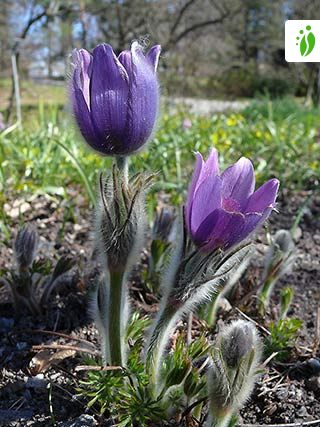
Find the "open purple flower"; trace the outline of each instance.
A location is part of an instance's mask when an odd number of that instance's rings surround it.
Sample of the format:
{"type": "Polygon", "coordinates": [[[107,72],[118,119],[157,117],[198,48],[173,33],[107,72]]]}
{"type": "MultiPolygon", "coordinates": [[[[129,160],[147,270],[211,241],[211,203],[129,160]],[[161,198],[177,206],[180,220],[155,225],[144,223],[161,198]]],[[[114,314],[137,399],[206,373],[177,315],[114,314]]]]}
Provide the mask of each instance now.
{"type": "Polygon", "coordinates": [[[186,227],[194,242],[205,251],[221,248],[227,249],[243,240],[268,217],[275,205],[279,184],[278,179],[271,179],[255,191],[255,181],[253,165],[249,159],[243,157],[225,170],[222,174],[219,173],[218,156],[217,150],[213,149],[205,163],[200,153],[196,153],[197,159],[194,174],[190,185],[185,213],[186,227]]]}
{"type": "Polygon", "coordinates": [[[155,124],[158,107],[159,91],[156,73],[161,47],[157,45],[152,47],[145,56],[139,44],[134,41],[130,51],[124,51],[117,57],[109,44],[100,44],[93,50],[92,54],[83,49],[73,51],[73,72],[71,84],[71,92],[72,106],[77,123],[84,138],[91,147],[103,155],[126,155],[139,149],[149,139],[155,124]]]}

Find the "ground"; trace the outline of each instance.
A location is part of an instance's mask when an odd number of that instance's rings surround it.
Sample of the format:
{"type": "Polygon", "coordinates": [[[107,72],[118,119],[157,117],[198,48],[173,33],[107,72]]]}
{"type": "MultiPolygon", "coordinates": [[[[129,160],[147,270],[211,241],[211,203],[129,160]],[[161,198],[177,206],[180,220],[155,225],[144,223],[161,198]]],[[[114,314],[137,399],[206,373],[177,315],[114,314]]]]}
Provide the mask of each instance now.
{"type": "MultiPolygon", "coordinates": [[[[88,409],[84,400],[76,395],[76,390],[85,373],[78,370],[80,365],[85,365],[84,354],[77,352],[73,347],[80,347],[94,353],[99,351],[97,332],[88,314],[86,289],[90,286],[91,271],[89,261],[91,254],[91,214],[77,189],[71,189],[76,208],[73,217],[68,216],[67,204],[58,198],[42,196],[7,203],[5,207],[6,213],[11,219],[10,233],[15,234],[20,219],[19,209],[24,211],[24,218],[36,225],[41,236],[41,256],[70,254],[78,260],[77,271],[67,285],[56,294],[43,316],[26,316],[15,321],[9,293],[4,287],[0,287],[0,368],[0,426],[93,425],[97,422],[104,426],[111,425],[100,416],[94,406],[88,409]],[[56,351],[45,349],[44,345],[61,345],[56,351]],[[78,424],[72,424],[72,420],[77,420],[78,424]]],[[[290,316],[304,319],[298,340],[287,364],[270,360],[249,401],[241,412],[240,423],[257,425],[289,423],[320,420],[320,378],[293,380],[288,377],[289,369],[297,364],[319,356],[319,322],[320,270],[320,197],[313,195],[303,208],[301,220],[295,234],[298,254],[293,271],[281,280],[273,297],[273,308],[277,307],[279,300],[279,288],[291,285],[296,293],[290,316]]],[[[265,234],[261,231],[257,239],[257,256],[239,285],[237,294],[232,298],[233,310],[220,313],[218,327],[229,319],[242,316],[239,309],[262,326],[268,324],[275,312],[268,313],[266,319],[258,319],[250,304],[237,306],[239,300],[257,284],[261,268],[261,253],[265,247],[265,234]]],[[[280,228],[291,228],[306,199],[311,195],[306,192],[282,195],[278,207],[279,213],[273,213],[270,223],[270,230],[275,231],[280,228]]],[[[13,252],[9,243],[0,247],[0,270],[4,272],[13,264],[13,252]]],[[[139,301],[139,281],[135,280],[131,294],[135,307],[151,312],[156,309],[156,303],[149,307],[139,301]]],[[[196,316],[193,323],[195,329],[200,328],[196,316]]]]}

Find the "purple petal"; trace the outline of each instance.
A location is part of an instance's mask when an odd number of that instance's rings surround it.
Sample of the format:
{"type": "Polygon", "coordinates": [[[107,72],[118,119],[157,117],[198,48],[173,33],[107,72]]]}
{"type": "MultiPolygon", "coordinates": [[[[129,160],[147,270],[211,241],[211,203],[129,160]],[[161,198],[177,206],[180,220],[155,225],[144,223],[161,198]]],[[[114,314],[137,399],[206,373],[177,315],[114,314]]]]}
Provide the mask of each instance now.
{"type": "Polygon", "coordinates": [[[155,73],[156,71],[158,66],[159,58],[161,51],[161,46],[159,45],[155,45],[147,52],[146,57],[151,65],[154,71],[155,73]]]}
{"type": "Polygon", "coordinates": [[[127,107],[129,89],[128,84],[128,74],[123,66],[115,55],[110,45],[103,44],[96,47],[93,52],[92,74],[91,81],[91,106],[92,120],[97,133],[100,135],[101,143],[107,140],[109,153],[121,151],[122,144],[124,143],[122,133],[126,125],[127,107]]]}
{"type": "Polygon", "coordinates": [[[209,242],[210,241],[210,237],[213,233],[213,231],[218,220],[219,216],[220,209],[216,209],[207,216],[202,222],[196,231],[193,235],[194,240],[197,245],[205,247],[209,242]]]}
{"type": "Polygon", "coordinates": [[[81,133],[84,138],[89,145],[94,149],[103,154],[105,154],[105,147],[106,141],[101,141],[99,134],[96,133],[96,130],[92,122],[91,116],[83,93],[81,89],[74,89],[72,97],[73,109],[76,120],[81,133]]]}
{"type": "Polygon", "coordinates": [[[271,179],[264,184],[255,191],[250,197],[245,208],[245,212],[248,213],[252,212],[253,213],[262,213],[269,207],[274,207],[279,187],[279,181],[276,179],[271,179]]]}
{"type": "Polygon", "coordinates": [[[92,71],[92,56],[89,52],[84,49],[76,50],[76,48],[73,52],[72,57],[74,68],[72,80],[72,90],[80,89],[83,93],[84,98],[89,110],[90,108],[90,79],[92,71]]]}
{"type": "Polygon", "coordinates": [[[261,225],[262,225],[265,220],[270,214],[272,210],[271,208],[268,208],[265,212],[264,214],[254,213],[250,213],[245,215],[245,224],[244,228],[243,233],[246,239],[254,230],[255,230],[261,225]]]}
{"type": "Polygon", "coordinates": [[[203,164],[204,164],[202,156],[198,151],[196,154],[195,152],[196,158],[196,162],[193,175],[190,186],[189,187],[186,206],[185,213],[185,218],[187,226],[190,232],[191,232],[191,208],[193,200],[195,189],[196,189],[203,164]]]}
{"type": "Polygon", "coordinates": [[[199,184],[210,176],[215,175],[219,175],[219,174],[218,151],[215,149],[213,147],[208,158],[205,162],[200,175],[199,180],[199,184]]]}
{"type": "Polygon", "coordinates": [[[130,76],[132,75],[132,58],[131,51],[129,50],[124,50],[126,51],[122,51],[118,57],[119,60],[126,70],[129,77],[130,76]]]}
{"type": "Polygon", "coordinates": [[[211,175],[201,182],[201,183],[197,188],[194,195],[192,204],[191,209],[191,233],[196,233],[199,227],[209,214],[221,207],[221,178],[216,175],[211,175]]]}
{"type": "Polygon", "coordinates": [[[223,172],[222,176],[222,186],[223,198],[233,199],[240,203],[241,208],[243,208],[247,202],[248,197],[253,193],[255,185],[255,181],[253,165],[249,159],[242,157],[236,163],[229,167],[223,172]]]}
{"type": "Polygon", "coordinates": [[[217,248],[221,248],[226,249],[232,246],[236,242],[240,242],[243,238],[243,231],[245,224],[245,218],[243,214],[239,213],[231,212],[227,212],[222,209],[219,209],[219,214],[218,219],[215,224],[214,228],[209,236],[207,245],[204,248],[204,250],[211,250],[217,248]]]}
{"type": "Polygon", "coordinates": [[[129,77],[130,88],[129,92],[126,127],[126,135],[129,146],[128,150],[134,151],[141,147],[147,140],[150,136],[153,130],[157,116],[159,96],[158,83],[155,75],[151,68],[147,59],[144,55],[141,48],[137,42],[134,42],[131,47],[132,63],[132,73],[129,77]]]}

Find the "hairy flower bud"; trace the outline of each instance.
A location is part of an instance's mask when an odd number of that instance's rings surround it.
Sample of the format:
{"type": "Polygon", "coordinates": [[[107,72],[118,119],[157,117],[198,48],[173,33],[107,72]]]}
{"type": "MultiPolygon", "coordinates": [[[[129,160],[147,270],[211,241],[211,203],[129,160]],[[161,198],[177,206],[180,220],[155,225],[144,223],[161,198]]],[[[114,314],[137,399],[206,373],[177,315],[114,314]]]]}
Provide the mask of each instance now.
{"type": "Polygon", "coordinates": [[[253,331],[250,323],[241,322],[240,324],[235,323],[230,331],[227,335],[221,337],[221,349],[222,355],[226,363],[229,368],[234,369],[238,366],[244,356],[252,349],[253,345],[253,331]]]}
{"type": "Polygon", "coordinates": [[[22,272],[27,271],[32,264],[36,255],[39,239],[38,232],[30,225],[28,224],[19,230],[14,243],[14,247],[15,255],[18,265],[19,270],[22,272]]]}
{"type": "Polygon", "coordinates": [[[291,235],[290,231],[286,230],[278,230],[274,236],[265,256],[264,263],[264,268],[262,276],[262,285],[259,298],[259,310],[262,315],[267,307],[274,287],[278,280],[285,274],[289,272],[296,259],[296,251],[294,242],[291,235]]]}
{"type": "Polygon", "coordinates": [[[291,233],[287,230],[278,230],[275,235],[274,238],[274,244],[278,247],[280,251],[284,253],[288,253],[293,251],[295,247],[291,233]]]}
{"type": "Polygon", "coordinates": [[[96,214],[95,224],[96,232],[96,241],[98,250],[103,263],[107,262],[107,265],[110,272],[115,272],[122,273],[128,268],[137,252],[140,249],[144,235],[145,222],[144,207],[144,191],[151,178],[143,175],[134,176],[127,184],[126,176],[114,165],[112,177],[107,182],[100,176],[100,199],[96,214]]]}
{"type": "Polygon", "coordinates": [[[249,322],[239,320],[232,323],[228,326],[218,335],[216,348],[213,357],[211,366],[208,372],[208,391],[210,402],[210,416],[208,426],[217,427],[227,427],[232,415],[238,411],[250,395],[252,391],[258,372],[258,368],[262,354],[262,343],[255,327],[249,322]]]}
{"type": "Polygon", "coordinates": [[[152,240],[159,240],[167,242],[175,219],[174,211],[166,208],[162,208],[157,210],[155,219],[153,224],[152,231],[152,240]]]}

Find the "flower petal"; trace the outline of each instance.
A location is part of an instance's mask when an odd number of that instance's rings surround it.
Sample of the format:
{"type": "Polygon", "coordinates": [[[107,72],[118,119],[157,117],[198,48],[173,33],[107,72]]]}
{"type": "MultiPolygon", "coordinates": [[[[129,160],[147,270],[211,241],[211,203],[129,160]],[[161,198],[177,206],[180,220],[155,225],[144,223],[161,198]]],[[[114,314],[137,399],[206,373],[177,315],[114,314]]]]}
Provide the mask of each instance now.
{"type": "Polygon", "coordinates": [[[229,167],[223,172],[222,176],[222,186],[223,198],[233,199],[240,203],[241,208],[243,208],[247,202],[248,197],[253,193],[255,186],[255,181],[253,165],[249,159],[242,157],[236,163],[229,167]]]}
{"type": "MultiPolygon", "coordinates": [[[[210,241],[210,237],[213,233],[213,231],[218,220],[219,216],[220,209],[216,209],[207,216],[202,222],[196,231],[193,236],[193,238],[196,244],[197,244],[201,247],[207,247],[207,246],[210,241]]],[[[211,248],[210,246],[210,249],[214,249],[213,247],[211,248]]]]}
{"type": "Polygon", "coordinates": [[[243,230],[245,223],[245,219],[243,214],[234,212],[227,212],[222,209],[219,209],[219,215],[211,234],[208,238],[208,244],[202,249],[207,250],[211,250],[217,248],[221,248],[226,249],[232,246],[236,242],[243,240],[243,230]]]}
{"type": "Polygon", "coordinates": [[[72,57],[74,68],[72,81],[73,89],[80,89],[83,93],[83,95],[89,110],[90,110],[90,81],[92,70],[92,56],[89,52],[84,49],[76,50],[76,48],[73,52],[72,57]]]}
{"type": "Polygon", "coordinates": [[[201,183],[197,188],[194,195],[192,204],[191,209],[191,224],[190,228],[192,233],[196,232],[201,224],[206,218],[212,212],[221,207],[221,178],[216,175],[211,175],[201,182],[201,183]]]}
{"type": "Polygon", "coordinates": [[[121,152],[121,148],[123,143],[123,130],[125,129],[127,112],[127,106],[129,89],[127,72],[114,53],[111,46],[107,44],[102,44],[93,49],[93,56],[90,99],[91,105],[92,120],[98,134],[99,134],[102,143],[107,140],[110,154],[114,151],[117,153],[121,152]]]}
{"type": "Polygon", "coordinates": [[[214,148],[212,148],[212,149],[209,156],[205,162],[200,175],[199,180],[199,184],[210,176],[215,175],[219,175],[219,174],[218,151],[214,148]]]}
{"type": "Polygon", "coordinates": [[[189,187],[186,206],[185,213],[185,217],[186,223],[189,229],[190,232],[191,230],[191,208],[193,200],[195,190],[197,186],[202,167],[204,163],[202,156],[198,151],[196,154],[195,152],[196,158],[196,162],[192,179],[190,184],[189,187]]]}
{"type": "Polygon", "coordinates": [[[156,72],[158,65],[160,55],[161,51],[161,47],[160,45],[156,45],[152,47],[151,47],[148,52],[147,51],[146,57],[151,65],[154,71],[155,72],[156,72]]]}
{"type": "Polygon", "coordinates": [[[279,187],[279,181],[276,179],[271,179],[264,184],[255,191],[250,197],[245,208],[245,212],[248,213],[253,212],[262,213],[269,207],[274,207],[275,202],[277,195],[279,187]]]}
{"type": "Polygon", "coordinates": [[[131,51],[129,50],[125,50],[120,53],[118,57],[119,60],[126,70],[128,75],[128,77],[132,75],[132,58],[131,51]]]}
{"type": "Polygon", "coordinates": [[[129,76],[129,80],[130,88],[129,92],[126,127],[126,134],[127,140],[131,145],[127,148],[131,151],[137,150],[144,144],[150,136],[154,127],[158,110],[159,92],[157,79],[147,59],[144,55],[141,48],[137,42],[134,42],[131,47],[132,63],[132,72],[129,76]]]}
{"type": "Polygon", "coordinates": [[[91,115],[82,90],[78,88],[73,89],[72,97],[72,101],[73,111],[79,128],[82,135],[87,143],[94,149],[102,154],[106,154],[106,140],[101,140],[100,136],[97,132],[92,122],[91,115]]]}

